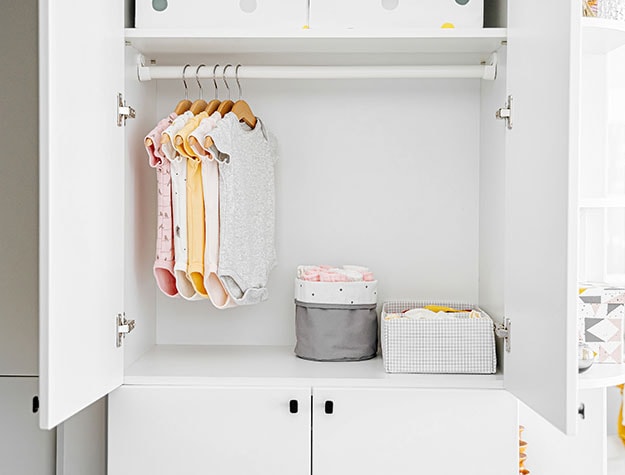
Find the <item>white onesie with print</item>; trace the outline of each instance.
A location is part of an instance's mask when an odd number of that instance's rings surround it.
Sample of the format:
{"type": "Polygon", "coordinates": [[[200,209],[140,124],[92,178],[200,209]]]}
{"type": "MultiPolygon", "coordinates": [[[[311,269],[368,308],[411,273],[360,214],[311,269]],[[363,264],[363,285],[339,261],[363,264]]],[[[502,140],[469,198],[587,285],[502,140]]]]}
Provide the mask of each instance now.
{"type": "Polygon", "coordinates": [[[162,145],[162,150],[167,158],[171,163],[172,195],[172,201],[174,232],[174,252],[175,256],[174,271],[176,279],[176,286],[180,295],[187,300],[197,300],[203,298],[196,293],[190,280],[187,275],[187,265],[188,261],[187,242],[186,179],[187,159],[179,154],[174,147],[174,140],[175,136],[194,114],[188,111],[174,119],[172,123],[162,134],[169,136],[169,141],[162,145]]]}

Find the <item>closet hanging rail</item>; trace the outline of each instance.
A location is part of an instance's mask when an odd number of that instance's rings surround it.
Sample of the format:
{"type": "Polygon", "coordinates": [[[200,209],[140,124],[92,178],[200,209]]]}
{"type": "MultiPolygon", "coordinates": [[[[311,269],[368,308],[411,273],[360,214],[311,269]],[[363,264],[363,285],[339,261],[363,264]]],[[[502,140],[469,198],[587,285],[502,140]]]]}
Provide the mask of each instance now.
{"type": "MultiPolygon", "coordinates": [[[[400,79],[433,78],[473,78],[489,80],[495,80],[497,72],[497,55],[493,53],[488,64],[472,65],[417,65],[413,66],[399,65],[369,66],[241,66],[237,74],[239,79],[400,79]]],[[[150,66],[138,65],[138,77],[140,81],[147,81],[155,79],[182,79],[181,66],[150,66]]],[[[199,74],[198,78],[213,78],[209,68],[199,74]]],[[[235,79],[234,70],[226,72],[224,76],[229,79],[235,79]]]]}

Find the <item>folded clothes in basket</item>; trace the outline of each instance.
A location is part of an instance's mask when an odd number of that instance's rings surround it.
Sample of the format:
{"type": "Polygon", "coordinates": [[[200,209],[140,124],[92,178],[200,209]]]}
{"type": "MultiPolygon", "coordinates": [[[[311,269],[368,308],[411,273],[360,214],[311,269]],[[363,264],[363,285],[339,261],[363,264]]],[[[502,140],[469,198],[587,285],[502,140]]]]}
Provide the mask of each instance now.
{"type": "Polygon", "coordinates": [[[327,282],[351,282],[374,281],[374,275],[368,268],[361,266],[349,265],[345,265],[341,267],[335,267],[324,265],[313,266],[311,265],[300,265],[297,270],[297,277],[302,280],[308,281],[327,282]]]}
{"type": "Polygon", "coordinates": [[[386,321],[399,318],[405,318],[414,320],[431,319],[455,319],[460,317],[463,318],[482,318],[482,315],[477,311],[472,309],[460,310],[444,307],[432,305],[428,305],[424,307],[405,310],[400,313],[390,313],[385,316],[386,321]]]}

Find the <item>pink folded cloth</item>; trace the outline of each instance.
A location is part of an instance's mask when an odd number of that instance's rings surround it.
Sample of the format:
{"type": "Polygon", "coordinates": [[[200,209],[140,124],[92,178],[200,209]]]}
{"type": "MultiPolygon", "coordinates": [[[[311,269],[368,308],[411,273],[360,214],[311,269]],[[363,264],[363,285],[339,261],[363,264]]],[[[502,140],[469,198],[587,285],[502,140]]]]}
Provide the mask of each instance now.
{"type": "Polygon", "coordinates": [[[318,271],[309,271],[305,272],[302,276],[299,277],[303,280],[310,281],[320,281],[320,276],[318,271]]]}
{"type": "Polygon", "coordinates": [[[373,272],[363,272],[363,281],[372,281],[376,280],[374,278],[373,272]]]}
{"type": "Polygon", "coordinates": [[[323,282],[346,282],[350,280],[346,276],[342,274],[329,271],[327,272],[321,272],[319,273],[320,281],[323,282]]]}
{"type": "Polygon", "coordinates": [[[374,281],[374,275],[368,268],[360,266],[352,266],[334,267],[326,265],[320,265],[318,266],[298,266],[297,273],[297,277],[302,280],[309,281],[334,282],[351,282],[374,281]]]}

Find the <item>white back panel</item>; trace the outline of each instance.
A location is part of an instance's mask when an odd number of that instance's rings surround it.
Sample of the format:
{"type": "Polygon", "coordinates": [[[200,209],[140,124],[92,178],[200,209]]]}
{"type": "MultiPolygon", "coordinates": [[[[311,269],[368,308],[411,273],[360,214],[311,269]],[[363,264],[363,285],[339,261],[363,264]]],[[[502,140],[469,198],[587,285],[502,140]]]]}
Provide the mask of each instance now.
{"type": "Polygon", "coordinates": [[[513,112],[514,127],[508,134],[508,146],[506,156],[506,250],[505,313],[512,322],[512,351],[505,355],[505,387],[562,431],[569,433],[575,431],[577,384],[576,339],[577,175],[579,129],[580,35],[580,15],[578,2],[561,1],[548,3],[537,0],[509,3],[508,56],[508,91],[514,97],[513,112]]]}
{"type": "Polygon", "coordinates": [[[40,1],[40,335],[40,369],[41,425],[45,428],[53,427],[122,383],[123,351],[116,347],[116,314],[123,312],[123,244],[124,224],[123,203],[124,181],[123,129],[116,126],[116,94],[123,91],[123,5],[121,1],[108,2],[59,0],[52,3],[40,1]]]}
{"type": "MultiPolygon", "coordinates": [[[[479,115],[479,80],[261,81],[243,81],[243,96],[279,140],[281,155],[276,167],[278,267],[270,275],[268,301],[256,306],[217,311],[207,302],[189,302],[158,296],[157,343],[288,345],[294,342],[293,278],[298,263],[360,264],[371,267],[379,280],[378,303],[391,298],[427,298],[478,301],[479,115]]],[[[181,81],[159,81],[159,118],[167,114],[180,98],[183,92],[181,81]]],[[[205,96],[212,96],[212,81],[204,80],[205,96]]],[[[152,203],[147,209],[155,208],[155,195],[144,197],[152,203]]],[[[193,98],[196,94],[193,81],[189,81],[193,98]]],[[[153,247],[151,238],[145,241],[153,247]]]]}

